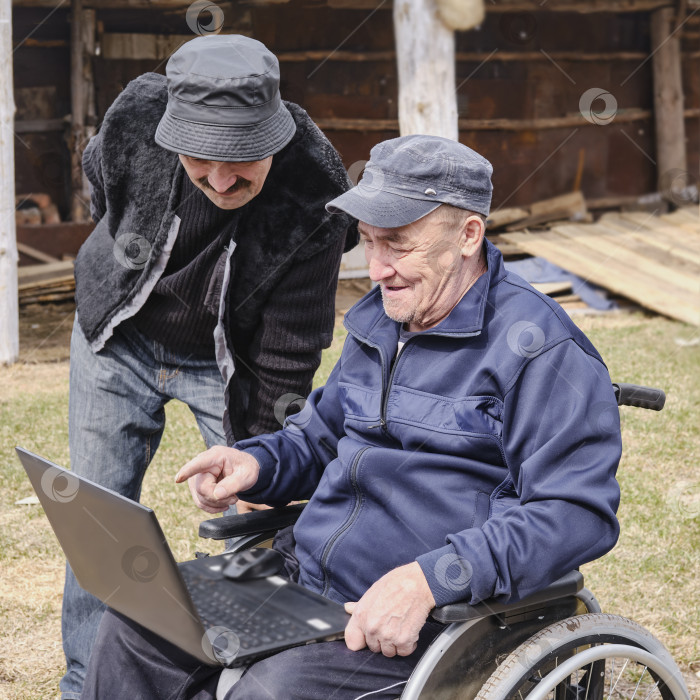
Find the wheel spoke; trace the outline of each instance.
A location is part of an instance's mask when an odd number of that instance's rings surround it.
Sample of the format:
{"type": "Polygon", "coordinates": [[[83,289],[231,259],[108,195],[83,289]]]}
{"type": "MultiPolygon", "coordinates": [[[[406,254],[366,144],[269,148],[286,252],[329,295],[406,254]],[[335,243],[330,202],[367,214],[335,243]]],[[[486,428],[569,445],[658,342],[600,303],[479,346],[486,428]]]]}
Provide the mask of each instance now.
{"type": "Polygon", "coordinates": [[[615,659],[613,658],[612,660],[610,672],[610,691],[608,695],[608,700],[611,700],[612,696],[612,680],[614,672],[615,659]]]}
{"type": "MultiPolygon", "coordinates": [[[[611,698],[612,694],[617,686],[620,679],[621,678],[624,671],[628,664],[629,660],[630,659],[625,659],[625,661],[621,670],[615,681],[615,683],[612,687],[610,693],[611,698]]],[[[611,674],[611,681],[612,679],[612,672],[611,674]]],[[[614,663],[614,658],[613,660],[613,665],[614,663]]]]}
{"type": "Polygon", "coordinates": [[[590,688],[592,678],[595,666],[595,662],[590,665],[588,672],[588,677],[586,689],[586,693],[585,698],[589,698],[590,688]]]}
{"type": "Polygon", "coordinates": [[[635,688],[633,696],[632,695],[632,700],[636,697],[637,691],[639,688],[641,684],[645,674],[647,670],[647,667],[645,666],[639,678],[639,680],[635,688]]]}
{"type": "MultiPolygon", "coordinates": [[[[647,694],[644,700],[648,700],[651,696],[651,694],[655,691],[653,690],[658,690],[659,681],[657,680],[651,688],[647,694]]],[[[646,666],[645,669],[646,671],[646,666]]]]}

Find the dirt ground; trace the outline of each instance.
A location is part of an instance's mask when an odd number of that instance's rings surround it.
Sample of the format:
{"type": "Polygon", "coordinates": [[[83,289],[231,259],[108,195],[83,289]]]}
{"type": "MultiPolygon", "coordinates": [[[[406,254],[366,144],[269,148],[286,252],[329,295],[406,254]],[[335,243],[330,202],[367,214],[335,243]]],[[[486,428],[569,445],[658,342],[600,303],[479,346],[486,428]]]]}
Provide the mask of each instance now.
{"type": "MultiPolygon", "coordinates": [[[[60,362],[68,360],[71,334],[75,313],[75,304],[71,302],[32,304],[20,307],[20,352],[19,363],[35,365],[41,363],[60,362]]],[[[336,302],[336,312],[340,317],[363,295],[371,288],[369,279],[340,280],[336,302]]]]}
{"type": "Polygon", "coordinates": [[[70,340],[72,327],[75,314],[75,304],[71,302],[45,304],[32,304],[20,307],[19,321],[20,339],[20,353],[19,362],[23,364],[35,364],[66,361],[69,357],[70,340]]]}

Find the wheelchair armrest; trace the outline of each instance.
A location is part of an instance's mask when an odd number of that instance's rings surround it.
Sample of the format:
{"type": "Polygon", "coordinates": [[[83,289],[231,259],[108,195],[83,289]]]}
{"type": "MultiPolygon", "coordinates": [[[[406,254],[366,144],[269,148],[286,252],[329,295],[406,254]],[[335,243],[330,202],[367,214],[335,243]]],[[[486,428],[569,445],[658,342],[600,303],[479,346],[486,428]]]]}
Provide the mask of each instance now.
{"type": "Polygon", "coordinates": [[[577,570],[568,573],[545,588],[519,601],[512,603],[504,603],[492,600],[488,600],[476,605],[471,605],[467,603],[456,603],[434,609],[431,614],[432,618],[439,622],[444,623],[460,622],[501,613],[508,614],[520,609],[536,606],[558,599],[570,596],[575,596],[583,587],[583,575],[577,570]]]}
{"type": "Polygon", "coordinates": [[[199,530],[199,537],[219,540],[253,534],[276,531],[295,523],[306,504],[301,503],[271,509],[215,518],[200,523],[199,530]]]}

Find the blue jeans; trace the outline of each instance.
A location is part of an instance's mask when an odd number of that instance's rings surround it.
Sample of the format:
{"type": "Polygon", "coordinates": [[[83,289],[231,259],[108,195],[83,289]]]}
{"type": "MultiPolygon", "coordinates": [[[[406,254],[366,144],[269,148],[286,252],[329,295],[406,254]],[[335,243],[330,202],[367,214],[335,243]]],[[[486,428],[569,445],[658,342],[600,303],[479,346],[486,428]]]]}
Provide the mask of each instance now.
{"type": "MultiPolygon", "coordinates": [[[[69,422],[71,470],[137,501],[144,475],[159,445],[165,425],[165,404],[174,397],[187,404],[194,415],[207,447],[226,443],[223,427],[224,383],[215,361],[174,353],[139,333],[129,321],[122,323],[99,353],[92,352],[76,320],[71,343],[69,422]]],[[[67,566],[62,615],[63,646],[68,669],[60,684],[63,700],[77,700],[80,696],[90,655],[105,606],[79,586],[71,570],[67,566]]],[[[181,465],[173,465],[173,473],[181,465]]]]}

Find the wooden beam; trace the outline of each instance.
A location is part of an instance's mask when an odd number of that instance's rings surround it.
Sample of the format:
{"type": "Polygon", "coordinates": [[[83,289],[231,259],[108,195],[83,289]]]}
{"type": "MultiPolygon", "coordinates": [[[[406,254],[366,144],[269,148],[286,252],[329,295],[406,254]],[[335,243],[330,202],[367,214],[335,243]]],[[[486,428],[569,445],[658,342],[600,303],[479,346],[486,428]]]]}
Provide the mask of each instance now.
{"type": "Polygon", "coordinates": [[[609,13],[630,12],[648,12],[669,5],[670,0],[560,0],[543,4],[541,0],[496,0],[485,3],[487,12],[499,13],[512,12],[546,12],[550,11],[561,12],[573,12],[585,14],[601,12],[609,13]]]}
{"type": "MultiPolygon", "coordinates": [[[[648,57],[648,52],[617,51],[585,53],[581,52],[557,51],[550,52],[546,55],[538,51],[499,51],[495,52],[457,52],[455,56],[457,62],[481,63],[487,58],[492,62],[529,61],[572,61],[570,62],[642,61],[648,57]]],[[[359,62],[369,62],[392,61],[397,57],[395,51],[350,51],[307,50],[303,51],[286,51],[275,54],[281,63],[288,62],[320,61],[359,62]]]]}
{"type": "MultiPolygon", "coordinates": [[[[564,117],[560,117],[525,119],[458,119],[458,126],[460,131],[531,131],[575,127],[592,127],[591,123],[579,115],[572,115],[564,117]]],[[[314,118],[315,123],[323,130],[334,131],[399,131],[399,122],[395,119],[367,119],[359,118],[355,119],[339,118],[314,118]]],[[[615,117],[615,123],[629,123],[633,122],[651,120],[653,116],[651,110],[631,109],[618,112],[615,117]]],[[[685,119],[692,119],[700,117],[700,108],[685,109],[683,113],[685,119]]]]}
{"type": "Polygon", "coordinates": [[[46,263],[37,265],[25,266],[18,268],[20,285],[23,290],[38,283],[53,282],[57,280],[67,281],[73,278],[73,261],[58,261],[58,262],[46,263]]]}
{"type": "Polygon", "coordinates": [[[22,133],[38,133],[63,131],[67,122],[63,119],[38,119],[36,120],[16,120],[14,123],[14,131],[19,134],[22,133]]]}
{"type": "MultiPolygon", "coordinates": [[[[549,12],[553,11],[564,12],[590,13],[599,12],[647,12],[669,4],[669,0],[557,0],[544,4],[542,0],[490,0],[485,3],[485,11],[495,13],[520,12],[549,12]]],[[[377,5],[376,0],[325,0],[329,7],[341,9],[375,9],[377,5]]],[[[256,5],[265,4],[272,4],[277,0],[252,0],[256,5]]]]}
{"type": "Polygon", "coordinates": [[[666,7],[651,13],[651,31],[654,101],[654,110],[656,133],[657,175],[657,185],[660,191],[667,187],[666,179],[670,179],[680,190],[688,184],[687,163],[683,106],[683,91],[681,69],[680,42],[680,33],[675,25],[676,14],[673,7],[666,7]]]}
{"type": "Polygon", "coordinates": [[[104,33],[101,38],[101,56],[105,59],[132,59],[137,60],[146,59],[159,60],[168,58],[182,45],[196,36],[192,33],[185,35],[169,35],[125,33],[104,33]]]}
{"type": "Polygon", "coordinates": [[[95,118],[94,101],[94,93],[91,56],[94,52],[95,20],[95,10],[83,8],[83,0],[72,0],[71,25],[71,134],[70,138],[72,195],[71,200],[71,220],[75,222],[86,221],[89,217],[89,190],[82,168],[82,154],[89,139],[95,132],[94,126],[89,125],[95,118]]]}
{"type": "MultiPolygon", "coordinates": [[[[529,12],[562,12],[591,13],[648,12],[669,5],[669,0],[554,0],[543,4],[542,0],[493,0],[485,3],[485,10],[490,13],[529,12]]],[[[168,10],[186,8],[191,5],[191,0],[105,0],[85,0],[82,7],[96,9],[144,9],[148,10],[163,9],[168,10]]],[[[396,3],[391,0],[325,0],[326,6],[336,9],[375,10],[391,10],[396,3]]],[[[277,0],[247,0],[236,3],[238,7],[260,7],[284,4],[295,6],[303,6],[302,2],[297,1],[277,0]]],[[[39,7],[56,9],[56,0],[12,0],[13,7],[39,7]]],[[[691,0],[689,0],[689,9],[698,6],[691,0]]],[[[218,3],[221,7],[233,5],[228,3],[218,3]]]]}
{"type": "Polygon", "coordinates": [[[0,364],[13,364],[19,356],[19,331],[17,270],[18,254],[16,245],[15,200],[14,146],[13,125],[15,108],[13,90],[12,9],[10,0],[0,0],[0,182],[2,186],[0,190],[0,364]]]}
{"type": "Polygon", "coordinates": [[[50,40],[44,39],[37,39],[30,37],[16,43],[15,49],[19,44],[24,48],[69,48],[71,42],[61,39],[54,39],[50,40]]]}
{"type": "Polygon", "coordinates": [[[457,111],[455,72],[455,32],[444,25],[438,14],[435,0],[395,0],[393,15],[399,86],[398,99],[400,134],[430,134],[458,140],[457,111]]]}
{"type": "Polygon", "coordinates": [[[18,241],[17,246],[18,252],[23,254],[35,260],[45,263],[59,262],[58,258],[48,254],[38,249],[18,241]]]}

